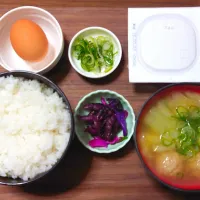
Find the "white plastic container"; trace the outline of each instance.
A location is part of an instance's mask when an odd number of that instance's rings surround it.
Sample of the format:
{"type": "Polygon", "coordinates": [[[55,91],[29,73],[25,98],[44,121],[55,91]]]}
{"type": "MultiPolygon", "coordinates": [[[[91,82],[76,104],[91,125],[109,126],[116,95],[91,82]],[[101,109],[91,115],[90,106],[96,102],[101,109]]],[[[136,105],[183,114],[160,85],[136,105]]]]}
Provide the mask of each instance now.
{"type": "Polygon", "coordinates": [[[128,11],[128,39],[129,61],[129,81],[137,83],[148,82],[199,82],[200,78],[199,73],[200,69],[199,46],[199,41],[200,25],[199,21],[200,17],[200,10],[199,6],[194,8],[130,8],[128,11]]]}
{"type": "Polygon", "coordinates": [[[62,31],[60,26],[58,22],[52,14],[43,9],[37,7],[29,6],[22,6],[24,7],[19,7],[9,11],[0,18],[0,65],[9,71],[20,70],[24,70],[42,74],[50,70],[57,64],[60,59],[63,52],[64,46],[64,40],[62,31]],[[27,19],[33,21],[40,26],[46,35],[49,45],[47,54],[41,61],[37,62],[29,62],[24,60],[17,55],[12,46],[10,40],[10,29],[12,25],[15,21],[21,19],[27,19]]]}

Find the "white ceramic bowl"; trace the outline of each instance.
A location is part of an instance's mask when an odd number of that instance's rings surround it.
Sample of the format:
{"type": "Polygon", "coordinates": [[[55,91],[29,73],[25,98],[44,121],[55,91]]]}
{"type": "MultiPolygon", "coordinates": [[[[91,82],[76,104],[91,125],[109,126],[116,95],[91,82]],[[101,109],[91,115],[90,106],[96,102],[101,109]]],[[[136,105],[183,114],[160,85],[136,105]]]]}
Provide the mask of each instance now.
{"type": "Polygon", "coordinates": [[[91,78],[101,78],[106,76],[112,73],[118,66],[121,60],[122,54],[122,50],[120,42],[116,35],[107,29],[100,27],[88,27],[78,32],[72,39],[70,43],[68,51],[68,55],[70,62],[72,66],[77,72],[86,77],[91,78]],[[82,37],[86,37],[89,36],[94,36],[92,37],[101,36],[109,36],[114,41],[112,41],[114,44],[114,51],[115,51],[119,52],[115,55],[113,69],[106,73],[96,74],[93,72],[88,72],[83,69],[82,68],[80,63],[72,54],[72,49],[73,45],[77,38],[82,37]]]}
{"type": "Polygon", "coordinates": [[[24,7],[19,7],[11,10],[5,14],[0,18],[0,65],[9,71],[20,70],[24,70],[42,74],[52,69],[57,63],[60,59],[63,52],[64,46],[64,40],[62,31],[60,26],[58,22],[52,14],[43,9],[37,7],[29,6],[22,6],[24,7]],[[38,24],[43,30],[48,40],[49,44],[49,48],[47,54],[44,59],[38,62],[28,62],[19,57],[16,53],[12,47],[10,40],[10,29],[12,25],[15,21],[21,19],[26,19],[31,20],[38,24]]]}

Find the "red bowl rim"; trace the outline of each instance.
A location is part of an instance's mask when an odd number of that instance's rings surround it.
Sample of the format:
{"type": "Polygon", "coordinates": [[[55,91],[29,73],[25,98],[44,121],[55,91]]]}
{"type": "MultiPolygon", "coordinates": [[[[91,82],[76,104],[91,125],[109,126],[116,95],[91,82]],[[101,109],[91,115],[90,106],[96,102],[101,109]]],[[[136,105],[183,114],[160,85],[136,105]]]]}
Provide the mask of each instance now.
{"type": "MultiPolygon", "coordinates": [[[[178,187],[168,183],[163,180],[160,179],[151,169],[144,160],[138,143],[137,135],[137,128],[139,127],[139,123],[142,116],[143,113],[144,115],[144,111],[149,107],[147,106],[152,105],[151,102],[154,98],[158,98],[158,100],[160,95],[162,97],[164,92],[168,93],[165,91],[174,87],[180,87],[189,86],[191,87],[198,86],[200,87],[200,83],[177,83],[175,84],[170,84],[161,88],[154,93],[146,100],[141,109],[136,119],[136,123],[134,133],[134,137],[133,137],[135,145],[136,151],[144,167],[148,174],[161,184],[166,187],[175,191],[189,193],[196,193],[200,192],[200,188],[198,189],[190,189],[178,187]]],[[[199,94],[200,92],[200,88],[199,89],[199,94]]]]}

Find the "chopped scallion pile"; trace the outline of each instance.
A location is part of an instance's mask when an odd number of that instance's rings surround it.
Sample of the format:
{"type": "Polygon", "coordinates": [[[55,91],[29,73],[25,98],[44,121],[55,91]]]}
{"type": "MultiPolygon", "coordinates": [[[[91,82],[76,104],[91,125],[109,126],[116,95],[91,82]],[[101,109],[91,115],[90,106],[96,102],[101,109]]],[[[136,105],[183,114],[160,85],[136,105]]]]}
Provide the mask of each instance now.
{"type": "Polygon", "coordinates": [[[200,108],[199,108],[195,106],[191,106],[188,108],[181,106],[180,106],[176,108],[176,115],[174,116],[173,117],[175,121],[176,119],[179,125],[177,128],[177,130],[173,130],[165,132],[161,135],[161,143],[165,146],[169,146],[174,145],[176,149],[177,152],[183,155],[190,157],[194,155],[200,151],[200,108]]]}
{"type": "Polygon", "coordinates": [[[97,37],[90,37],[86,39],[82,38],[78,38],[73,46],[73,55],[76,59],[80,60],[81,66],[85,71],[89,72],[102,73],[106,73],[110,71],[113,67],[114,61],[114,57],[117,52],[114,52],[114,45],[112,41],[109,37],[99,36],[97,37]]]}

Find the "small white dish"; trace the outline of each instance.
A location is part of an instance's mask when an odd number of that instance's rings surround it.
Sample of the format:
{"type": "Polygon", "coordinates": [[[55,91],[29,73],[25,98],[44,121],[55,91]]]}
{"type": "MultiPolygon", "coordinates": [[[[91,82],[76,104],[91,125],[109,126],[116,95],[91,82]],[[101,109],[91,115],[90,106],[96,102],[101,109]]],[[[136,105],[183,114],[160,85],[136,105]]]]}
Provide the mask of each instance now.
{"type": "Polygon", "coordinates": [[[101,78],[106,76],[112,73],[118,66],[121,60],[122,54],[122,49],[121,44],[119,40],[115,34],[107,29],[100,27],[88,27],[78,32],[72,39],[69,45],[68,54],[69,60],[72,66],[77,72],[86,77],[91,78],[101,78]],[[76,40],[77,39],[81,37],[85,38],[89,36],[95,37],[100,36],[106,36],[111,38],[114,45],[114,49],[115,53],[117,50],[117,53],[114,58],[114,62],[113,67],[109,72],[105,73],[100,73],[88,72],[83,69],[82,68],[79,60],[78,60],[72,55],[72,51],[73,45],[76,40]]]}
{"type": "Polygon", "coordinates": [[[29,6],[23,6],[11,10],[3,15],[0,19],[0,65],[9,71],[20,70],[24,70],[42,74],[47,72],[53,68],[57,64],[61,57],[63,52],[64,46],[64,39],[63,35],[62,30],[58,22],[52,14],[43,9],[37,7],[29,6]],[[12,47],[10,40],[10,29],[12,25],[15,21],[20,19],[26,19],[30,20],[34,22],[40,26],[44,32],[48,40],[49,46],[47,54],[41,61],[37,62],[28,62],[19,57],[12,47]]]}

